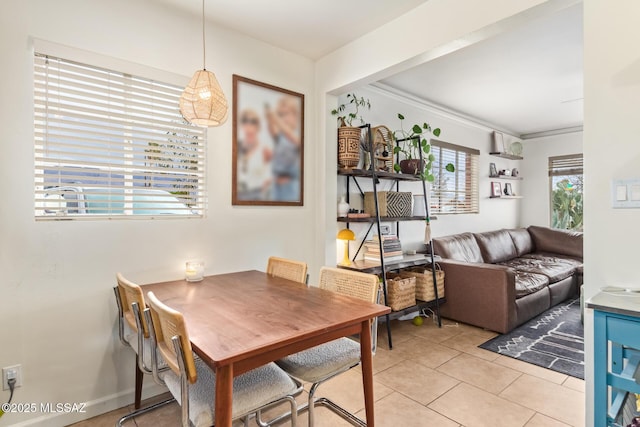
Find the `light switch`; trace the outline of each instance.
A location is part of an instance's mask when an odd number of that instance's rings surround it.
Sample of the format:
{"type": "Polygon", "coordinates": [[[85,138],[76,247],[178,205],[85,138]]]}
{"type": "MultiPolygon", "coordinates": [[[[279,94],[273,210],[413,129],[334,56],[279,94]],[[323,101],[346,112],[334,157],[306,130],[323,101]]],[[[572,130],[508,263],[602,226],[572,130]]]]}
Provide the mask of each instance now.
{"type": "Polygon", "coordinates": [[[627,199],[627,186],[625,185],[617,185],[616,188],[616,201],[626,201],[627,199]]]}
{"type": "Polygon", "coordinates": [[[629,208],[634,209],[640,209],[640,178],[633,178],[629,179],[612,180],[611,194],[612,206],[615,209],[625,209],[629,208]]]}

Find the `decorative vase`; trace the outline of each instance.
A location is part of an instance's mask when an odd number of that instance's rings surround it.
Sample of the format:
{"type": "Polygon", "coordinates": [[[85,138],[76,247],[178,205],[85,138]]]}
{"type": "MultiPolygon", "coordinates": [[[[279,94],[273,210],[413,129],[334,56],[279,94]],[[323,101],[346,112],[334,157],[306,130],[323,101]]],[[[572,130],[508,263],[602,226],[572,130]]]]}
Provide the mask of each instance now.
{"type": "Polygon", "coordinates": [[[342,196],[339,203],[338,204],[338,216],[341,217],[347,217],[350,208],[349,204],[345,201],[345,196],[342,196]]]}
{"type": "Polygon", "coordinates": [[[416,175],[420,174],[424,168],[424,162],[417,159],[406,159],[400,161],[400,169],[403,174],[416,175]]]}
{"type": "Polygon", "coordinates": [[[419,217],[426,217],[425,200],[424,202],[425,198],[424,195],[419,194],[415,194],[413,197],[413,203],[412,216],[419,217]]]}
{"type": "Polygon", "coordinates": [[[362,165],[362,169],[365,170],[370,170],[371,166],[371,157],[369,152],[363,151],[362,154],[362,160],[363,158],[362,165]]]}
{"type": "Polygon", "coordinates": [[[361,129],[357,127],[342,126],[338,128],[338,163],[340,168],[351,169],[357,167],[360,159],[360,137],[361,129]]]}

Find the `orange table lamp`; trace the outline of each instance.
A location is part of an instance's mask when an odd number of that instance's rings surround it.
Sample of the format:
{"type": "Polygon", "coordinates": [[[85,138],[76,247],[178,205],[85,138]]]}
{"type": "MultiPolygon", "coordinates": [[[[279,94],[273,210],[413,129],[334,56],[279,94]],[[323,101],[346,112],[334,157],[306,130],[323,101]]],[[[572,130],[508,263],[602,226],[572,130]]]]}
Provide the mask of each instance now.
{"type": "Polygon", "coordinates": [[[353,241],[356,237],[353,231],[349,229],[341,229],[337,235],[337,239],[344,241],[344,255],[343,260],[340,265],[346,266],[350,266],[351,262],[349,256],[349,241],[353,241]]]}

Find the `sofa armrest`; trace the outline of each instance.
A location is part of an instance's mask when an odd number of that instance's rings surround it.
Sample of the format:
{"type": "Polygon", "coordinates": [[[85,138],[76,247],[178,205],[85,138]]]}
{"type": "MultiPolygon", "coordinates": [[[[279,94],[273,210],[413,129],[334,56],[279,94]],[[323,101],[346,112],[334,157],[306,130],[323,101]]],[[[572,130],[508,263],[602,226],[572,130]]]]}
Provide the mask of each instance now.
{"type": "Polygon", "coordinates": [[[445,273],[445,294],[446,302],[442,307],[443,316],[498,332],[505,333],[511,329],[516,323],[516,312],[515,271],[507,267],[493,264],[467,263],[444,259],[439,263],[445,273]]]}

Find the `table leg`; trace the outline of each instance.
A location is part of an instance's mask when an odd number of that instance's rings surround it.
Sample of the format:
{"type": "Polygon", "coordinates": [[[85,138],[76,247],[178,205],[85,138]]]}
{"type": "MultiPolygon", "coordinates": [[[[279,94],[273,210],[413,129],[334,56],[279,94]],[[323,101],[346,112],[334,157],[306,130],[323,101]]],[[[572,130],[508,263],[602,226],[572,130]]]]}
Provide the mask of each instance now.
{"type": "Polygon", "coordinates": [[[371,329],[371,324],[369,320],[362,323],[362,329],[360,335],[361,357],[363,383],[365,403],[366,421],[368,427],[375,427],[374,414],[374,401],[373,378],[372,346],[371,329]]]}
{"type": "Polygon", "coordinates": [[[215,422],[215,427],[232,427],[232,411],[233,389],[233,365],[225,365],[216,369],[216,381],[215,422]]]}
{"type": "Polygon", "coordinates": [[[594,313],[594,405],[594,427],[603,427],[607,426],[608,392],[607,381],[606,379],[608,370],[607,363],[607,357],[608,349],[606,329],[606,315],[596,310],[594,313]]]}

